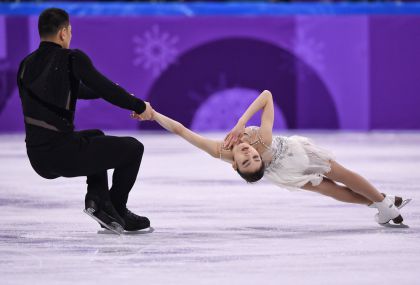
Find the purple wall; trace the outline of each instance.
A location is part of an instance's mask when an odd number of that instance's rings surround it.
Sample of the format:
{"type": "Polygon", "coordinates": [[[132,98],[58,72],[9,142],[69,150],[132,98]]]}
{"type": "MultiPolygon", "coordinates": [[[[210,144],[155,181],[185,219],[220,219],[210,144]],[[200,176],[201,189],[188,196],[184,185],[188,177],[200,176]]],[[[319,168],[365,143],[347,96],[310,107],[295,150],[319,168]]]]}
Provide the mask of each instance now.
{"type": "MultiPolygon", "coordinates": [[[[420,103],[420,74],[418,68],[420,64],[420,16],[306,15],[302,16],[253,16],[239,17],[217,16],[208,17],[150,16],[117,17],[105,16],[72,17],[73,36],[72,47],[84,50],[103,73],[140,98],[150,101],[154,108],[198,130],[224,130],[230,128],[244,109],[261,90],[268,89],[274,93],[277,113],[276,128],[333,129],[361,130],[380,129],[420,129],[420,114],[417,110],[420,103]]],[[[23,130],[23,120],[15,82],[16,70],[20,60],[39,45],[36,27],[37,16],[0,16],[0,132],[23,130]]],[[[156,124],[146,123],[139,125],[128,117],[129,113],[100,100],[89,101],[79,100],[76,121],[77,129],[92,128],[117,129],[156,128],[156,124]]]]}
{"type": "Polygon", "coordinates": [[[371,68],[370,72],[371,82],[370,86],[371,102],[370,112],[371,116],[371,127],[381,129],[420,129],[420,23],[420,16],[407,16],[403,17],[391,16],[376,16],[370,18],[370,24],[371,30],[370,34],[371,40],[370,46],[371,68]]]}

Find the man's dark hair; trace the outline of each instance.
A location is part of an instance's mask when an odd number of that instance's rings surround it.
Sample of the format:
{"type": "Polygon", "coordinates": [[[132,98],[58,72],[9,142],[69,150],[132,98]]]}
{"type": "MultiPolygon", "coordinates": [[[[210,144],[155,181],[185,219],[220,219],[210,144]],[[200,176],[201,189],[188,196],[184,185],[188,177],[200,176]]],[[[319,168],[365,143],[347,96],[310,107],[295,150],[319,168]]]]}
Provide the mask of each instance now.
{"type": "Polygon", "coordinates": [[[265,169],[265,165],[263,161],[262,160],[260,168],[255,171],[256,172],[244,173],[239,171],[239,169],[237,169],[238,174],[245,180],[249,183],[253,183],[259,181],[264,175],[265,169]]]}
{"type": "Polygon", "coordinates": [[[67,12],[61,9],[57,8],[48,8],[41,13],[38,20],[38,29],[40,37],[43,38],[50,36],[54,36],[61,29],[69,25],[69,16],[67,12]]]}

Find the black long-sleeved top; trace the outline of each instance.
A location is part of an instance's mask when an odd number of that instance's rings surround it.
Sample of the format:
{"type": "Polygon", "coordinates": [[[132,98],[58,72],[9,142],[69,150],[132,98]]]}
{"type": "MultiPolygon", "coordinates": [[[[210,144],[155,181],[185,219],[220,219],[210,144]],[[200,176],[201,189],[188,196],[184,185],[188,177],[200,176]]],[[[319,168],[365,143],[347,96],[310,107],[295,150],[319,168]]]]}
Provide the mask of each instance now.
{"type": "Polygon", "coordinates": [[[62,134],[73,131],[74,113],[77,99],[93,99],[102,98],[114,105],[142,114],[146,107],[144,102],[130,94],[118,85],[114,83],[98,72],[87,55],[79,50],[64,49],[56,43],[43,41],[37,50],[32,53],[21,62],[18,73],[18,85],[25,119],[26,137],[27,146],[33,146],[47,143],[62,134]],[[45,128],[39,126],[39,122],[50,127],[45,128]],[[38,126],[34,126],[33,121],[37,121],[38,126]]]}

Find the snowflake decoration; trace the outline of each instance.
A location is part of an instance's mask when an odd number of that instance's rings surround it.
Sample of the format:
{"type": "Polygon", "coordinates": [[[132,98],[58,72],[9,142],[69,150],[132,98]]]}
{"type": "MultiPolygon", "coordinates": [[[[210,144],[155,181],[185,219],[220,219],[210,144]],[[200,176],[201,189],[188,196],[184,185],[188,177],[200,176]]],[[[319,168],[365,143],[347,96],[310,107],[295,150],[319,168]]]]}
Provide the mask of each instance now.
{"type": "Polygon", "coordinates": [[[295,49],[295,53],[301,58],[308,64],[312,66],[312,67],[321,71],[325,69],[325,59],[324,55],[325,51],[325,43],[312,37],[307,36],[306,32],[303,30],[299,30],[297,34],[296,40],[294,42],[295,49]]]}
{"type": "Polygon", "coordinates": [[[156,76],[173,63],[178,53],[176,46],[179,40],[178,36],[173,36],[166,32],[161,32],[158,25],[154,25],[150,30],[146,31],[142,37],[136,36],[132,39],[136,46],[135,45],[134,51],[137,56],[133,61],[134,66],[142,65],[144,69],[151,70],[153,76],[156,76]]]}

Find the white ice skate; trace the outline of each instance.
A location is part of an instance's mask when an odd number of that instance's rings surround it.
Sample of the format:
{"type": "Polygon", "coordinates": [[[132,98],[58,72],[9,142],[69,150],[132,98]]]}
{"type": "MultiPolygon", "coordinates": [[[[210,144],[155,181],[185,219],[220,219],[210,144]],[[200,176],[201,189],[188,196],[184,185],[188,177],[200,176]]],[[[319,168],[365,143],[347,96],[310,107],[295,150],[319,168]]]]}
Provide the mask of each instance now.
{"type": "Polygon", "coordinates": [[[403,218],[400,213],[398,208],[395,206],[393,201],[387,196],[380,202],[374,202],[375,205],[379,212],[375,216],[375,218],[376,222],[382,226],[391,227],[409,227],[403,224],[402,225],[403,219],[403,218]],[[390,222],[392,221],[393,223],[390,222]]]}
{"type": "Polygon", "coordinates": [[[413,200],[410,198],[403,199],[402,197],[391,195],[386,195],[394,204],[398,209],[402,209],[405,206],[410,202],[413,200]]]}
{"type": "MultiPolygon", "coordinates": [[[[412,201],[412,199],[411,198],[407,198],[405,199],[399,196],[391,195],[386,195],[382,193],[385,196],[389,198],[398,209],[401,209],[407,205],[408,203],[412,201]]],[[[368,206],[371,208],[377,208],[375,204],[376,203],[373,203],[368,206]]]]}

